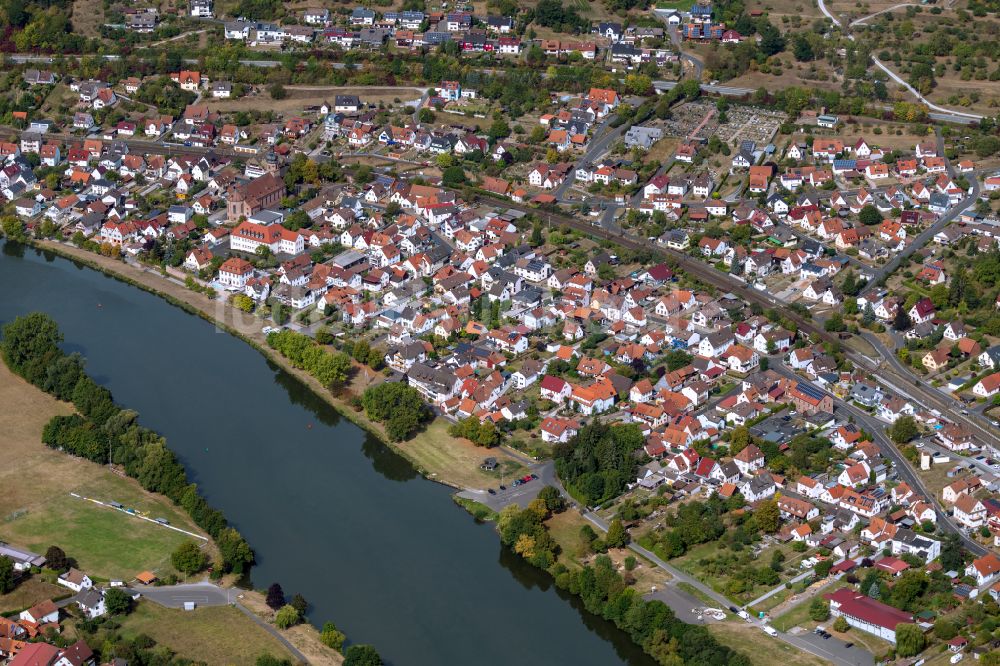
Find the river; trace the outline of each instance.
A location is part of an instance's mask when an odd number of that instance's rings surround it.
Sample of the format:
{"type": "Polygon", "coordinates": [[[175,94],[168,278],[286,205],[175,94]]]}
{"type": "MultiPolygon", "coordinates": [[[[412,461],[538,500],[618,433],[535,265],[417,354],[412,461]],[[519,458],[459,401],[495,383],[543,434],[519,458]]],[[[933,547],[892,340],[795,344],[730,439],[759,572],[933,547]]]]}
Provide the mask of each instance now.
{"type": "Polygon", "coordinates": [[[278,580],[287,594],[302,593],[310,603],[309,619],[318,625],[332,619],[352,642],[372,643],[392,665],[538,664],[649,665],[653,662],[613,625],[581,609],[578,601],[556,589],[549,577],[503,548],[491,526],[479,524],[449,499],[449,489],[420,477],[405,459],[349,421],[292,377],[241,341],[153,295],[65,259],[7,243],[0,253],[0,323],[34,310],[46,311],[58,322],[66,338],[65,348],[85,355],[88,371],[124,405],[138,411],[144,424],[162,433],[210,503],[220,508],[254,547],[258,562],[252,573],[253,586],[261,589],[278,580]]]}

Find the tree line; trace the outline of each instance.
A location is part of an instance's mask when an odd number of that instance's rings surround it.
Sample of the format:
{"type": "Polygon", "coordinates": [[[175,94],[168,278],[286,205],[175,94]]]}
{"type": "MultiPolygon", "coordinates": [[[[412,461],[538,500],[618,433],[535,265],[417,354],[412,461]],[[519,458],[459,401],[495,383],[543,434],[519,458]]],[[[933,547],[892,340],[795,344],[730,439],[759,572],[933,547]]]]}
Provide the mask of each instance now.
{"type": "MultiPolygon", "coordinates": [[[[704,627],[687,624],[677,618],[673,611],[661,601],[645,601],[634,588],[629,586],[607,555],[598,555],[593,563],[573,571],[557,561],[559,547],[544,524],[553,512],[563,509],[562,497],[551,491],[531,502],[524,510],[512,504],[501,512],[498,523],[501,541],[533,565],[545,569],[554,577],[557,586],[580,597],[588,611],[614,623],[659,664],[672,666],[678,664],[747,666],[751,663],[746,656],[720,644],[704,627]]],[[[615,521],[608,533],[606,546],[623,547],[628,539],[620,521],[615,521]]]]}
{"type": "Polygon", "coordinates": [[[351,358],[345,353],[327,351],[308,336],[287,329],[270,333],[267,337],[267,344],[290,360],[294,367],[305,370],[327,388],[332,389],[344,383],[351,373],[351,358]]]}
{"type": "Polygon", "coordinates": [[[165,495],[185,510],[196,524],[214,539],[222,556],[222,570],[243,575],[255,561],[253,551],[239,532],[230,526],[222,513],[209,505],[195,484],[189,482],[184,468],[159,434],[138,424],[138,413],[117,406],[109,390],[97,384],[85,371],[83,357],[78,354],[67,354],[58,346],[64,339],[56,323],[44,313],[36,312],[20,317],[3,327],[0,354],[13,372],[37,387],[59,399],[73,404],[78,413],[67,416],[55,416],[43,428],[42,441],[47,445],[101,464],[112,462],[121,466],[127,475],[138,480],[144,489],[165,495]]]}

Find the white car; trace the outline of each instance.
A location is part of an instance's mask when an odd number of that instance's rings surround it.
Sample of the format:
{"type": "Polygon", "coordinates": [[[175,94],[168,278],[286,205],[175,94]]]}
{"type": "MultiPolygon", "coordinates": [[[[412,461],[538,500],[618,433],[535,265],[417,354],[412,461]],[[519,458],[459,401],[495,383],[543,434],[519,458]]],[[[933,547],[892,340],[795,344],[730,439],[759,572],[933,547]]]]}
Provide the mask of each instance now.
{"type": "Polygon", "coordinates": [[[777,637],[778,633],[774,628],[768,625],[762,627],[764,632],[773,637],[777,637]]]}

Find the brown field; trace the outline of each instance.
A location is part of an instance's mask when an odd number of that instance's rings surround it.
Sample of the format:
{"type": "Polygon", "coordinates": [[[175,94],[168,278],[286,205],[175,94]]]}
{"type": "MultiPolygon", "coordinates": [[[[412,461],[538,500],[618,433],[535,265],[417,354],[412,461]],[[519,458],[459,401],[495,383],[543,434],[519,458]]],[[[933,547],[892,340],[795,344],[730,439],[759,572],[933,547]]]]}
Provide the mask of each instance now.
{"type": "Polygon", "coordinates": [[[859,117],[859,124],[848,123],[843,130],[838,130],[837,136],[843,138],[845,145],[853,145],[860,138],[864,138],[868,143],[877,145],[884,150],[903,150],[912,151],[917,143],[928,140],[928,136],[912,132],[910,127],[897,123],[880,121],[859,117]],[[876,127],[882,131],[879,135],[874,132],[876,127]]]}
{"type": "Polygon", "coordinates": [[[174,531],[71,496],[69,492],[106,501],[115,500],[144,513],[166,518],[175,526],[197,533],[202,533],[180,509],[164,497],[144,491],[135,480],[120,477],[106,468],[47,448],[39,441],[43,426],[53,415],[71,413],[71,406],[56,400],[13,375],[4,364],[0,363],[0,424],[6,456],[18,464],[0,467],[0,539],[40,552],[57,543],[89,573],[100,577],[129,579],[143,569],[170,570],[169,554],[188,537],[174,531]]]}
{"type": "Polygon", "coordinates": [[[791,18],[800,17],[804,21],[809,21],[823,16],[814,0],[749,0],[746,4],[747,13],[753,10],[760,10],[768,13],[774,23],[780,27],[781,18],[786,16],[791,18]]]}
{"type": "Polygon", "coordinates": [[[72,24],[74,31],[86,37],[100,37],[100,27],[104,19],[103,5],[102,0],[73,0],[72,5],[72,24]]]}
{"type": "Polygon", "coordinates": [[[212,111],[227,112],[244,111],[265,108],[275,111],[280,114],[301,112],[307,107],[318,106],[327,101],[337,94],[357,94],[362,102],[375,104],[382,103],[389,105],[399,99],[401,103],[413,102],[419,99],[423,93],[420,89],[409,87],[377,87],[285,86],[289,96],[281,100],[273,100],[265,89],[256,94],[236,99],[222,100],[210,100],[206,102],[212,111]]]}
{"type": "Polygon", "coordinates": [[[974,80],[966,81],[962,80],[960,74],[948,67],[945,76],[937,79],[937,85],[928,97],[931,101],[939,105],[958,110],[964,110],[991,116],[996,115],[1000,106],[1000,81],[974,80]],[[979,101],[974,101],[968,95],[972,90],[979,94],[979,101]]]}
{"type": "Polygon", "coordinates": [[[849,17],[851,21],[861,18],[892,7],[905,0],[834,0],[831,2],[826,2],[827,9],[836,16],[841,17],[849,17]]]}
{"type": "Polygon", "coordinates": [[[652,162],[659,164],[664,164],[670,162],[680,142],[680,137],[665,136],[665,137],[653,145],[644,155],[642,161],[645,164],[652,162]]]}
{"type": "Polygon", "coordinates": [[[11,592],[5,595],[0,595],[0,613],[7,613],[28,608],[42,601],[48,600],[65,594],[68,590],[64,587],[43,581],[40,577],[34,576],[22,582],[11,592]]]}
{"type": "Polygon", "coordinates": [[[139,603],[134,612],[121,619],[121,633],[126,636],[148,635],[158,643],[168,647],[180,657],[204,662],[211,665],[221,665],[237,663],[252,663],[263,654],[284,658],[292,656],[279,641],[261,628],[242,612],[234,607],[205,607],[190,611],[164,608],[147,600],[139,603]]]}
{"type": "Polygon", "coordinates": [[[841,80],[820,65],[816,65],[817,75],[825,74],[829,79],[824,81],[810,74],[810,65],[796,62],[790,56],[786,55],[777,59],[781,62],[781,75],[756,71],[750,71],[736,78],[727,81],[726,85],[749,88],[755,90],[762,87],[772,91],[794,86],[813,87],[830,87],[839,84],[841,80]]]}
{"type": "Polygon", "coordinates": [[[756,666],[769,666],[773,664],[783,664],[787,666],[819,666],[827,662],[811,654],[800,651],[788,644],[768,636],[758,628],[739,623],[712,623],[706,626],[719,642],[747,655],[756,666]]]}

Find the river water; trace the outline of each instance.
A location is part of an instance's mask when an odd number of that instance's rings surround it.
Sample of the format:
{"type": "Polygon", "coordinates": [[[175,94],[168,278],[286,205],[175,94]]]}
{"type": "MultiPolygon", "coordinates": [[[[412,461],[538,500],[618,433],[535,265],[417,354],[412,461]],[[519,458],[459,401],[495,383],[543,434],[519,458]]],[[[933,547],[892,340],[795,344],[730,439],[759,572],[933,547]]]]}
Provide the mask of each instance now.
{"type": "Polygon", "coordinates": [[[396,666],[554,664],[606,666],[616,664],[649,666],[653,662],[612,625],[584,611],[577,600],[554,588],[551,579],[502,547],[490,525],[479,524],[449,499],[449,489],[421,478],[407,461],[348,420],[246,344],[153,295],[65,259],[8,243],[0,251],[0,323],[34,310],[46,311],[58,322],[66,338],[65,349],[83,353],[91,376],[111,390],[120,404],[139,411],[142,423],[164,434],[211,505],[218,506],[254,547],[258,562],[251,581],[259,590],[278,580],[287,594],[302,593],[310,604],[308,618],[317,625],[332,619],[352,642],[373,643],[388,662],[396,666]]]}

